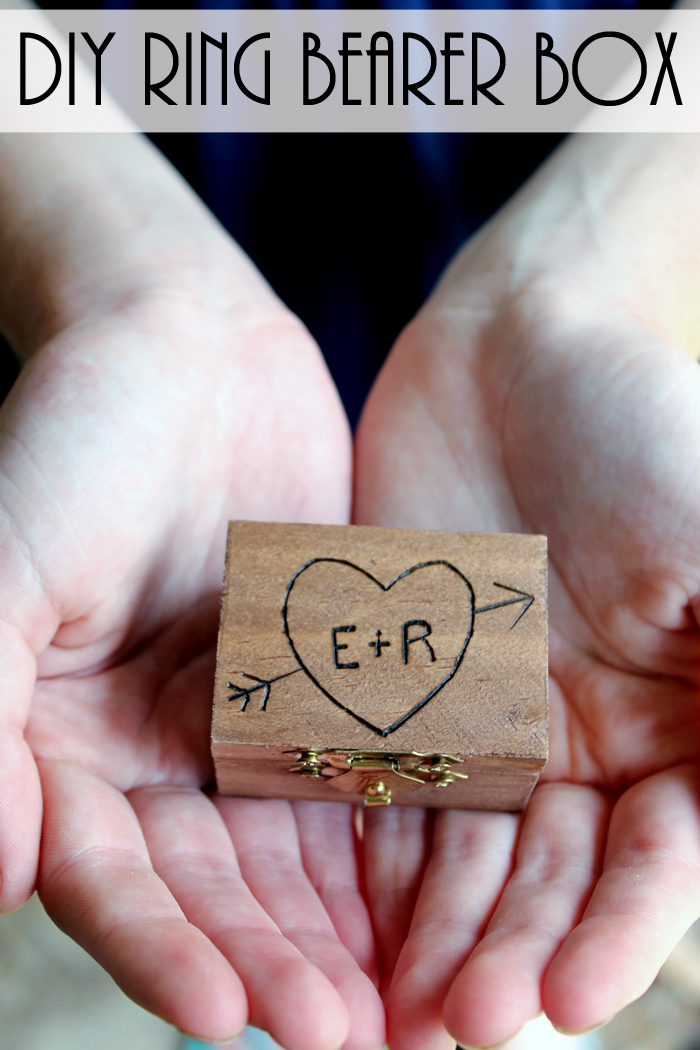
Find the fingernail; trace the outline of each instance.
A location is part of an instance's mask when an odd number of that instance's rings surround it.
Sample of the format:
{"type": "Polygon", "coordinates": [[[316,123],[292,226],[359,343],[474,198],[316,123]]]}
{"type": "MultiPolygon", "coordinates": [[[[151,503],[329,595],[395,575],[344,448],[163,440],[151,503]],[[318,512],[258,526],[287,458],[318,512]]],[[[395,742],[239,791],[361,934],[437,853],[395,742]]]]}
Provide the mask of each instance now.
{"type": "Polygon", "coordinates": [[[504,1047],[522,1031],[522,1026],[514,1032],[506,1039],[497,1044],[493,1044],[487,1047],[473,1047],[461,1042],[459,1044],[460,1050],[499,1050],[504,1047]]]}
{"type": "Polygon", "coordinates": [[[232,1036],[221,1040],[213,1039],[198,1035],[193,1034],[180,1029],[176,1029],[183,1035],[188,1038],[205,1045],[218,1046],[225,1046],[242,1038],[245,1030],[243,1030],[232,1036]]]}
{"type": "Polygon", "coordinates": [[[552,1023],[552,1027],[558,1032],[569,1036],[573,1036],[585,1034],[601,1029],[608,1024],[615,1018],[616,1014],[614,1014],[603,1021],[595,1025],[586,1028],[578,1029],[569,1029],[558,1026],[552,1023]]]}

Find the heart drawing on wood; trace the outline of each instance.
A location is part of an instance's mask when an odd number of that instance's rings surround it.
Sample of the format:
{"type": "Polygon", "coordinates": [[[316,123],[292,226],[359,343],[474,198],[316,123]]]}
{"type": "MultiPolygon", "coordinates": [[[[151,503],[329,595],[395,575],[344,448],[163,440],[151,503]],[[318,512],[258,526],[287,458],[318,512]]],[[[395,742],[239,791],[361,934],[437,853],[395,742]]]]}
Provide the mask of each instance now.
{"type": "Polygon", "coordinates": [[[473,587],[464,575],[448,561],[434,560],[411,566],[385,584],[363,568],[340,558],[314,558],[302,566],[288,583],[282,610],[284,632],[297,662],[311,681],[331,702],[378,735],[387,737],[433,700],[458,671],[473,633],[475,610],[473,587]]]}

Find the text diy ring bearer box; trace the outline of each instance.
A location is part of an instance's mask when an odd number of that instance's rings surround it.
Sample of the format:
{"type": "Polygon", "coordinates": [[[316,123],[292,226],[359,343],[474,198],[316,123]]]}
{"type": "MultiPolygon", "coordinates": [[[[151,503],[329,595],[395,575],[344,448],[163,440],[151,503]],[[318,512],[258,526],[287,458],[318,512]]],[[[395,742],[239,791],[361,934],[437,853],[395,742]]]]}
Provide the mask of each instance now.
{"type": "Polygon", "coordinates": [[[226,794],[519,811],[525,805],[547,758],[547,671],[546,538],[532,535],[450,533],[349,526],[318,526],[232,522],[229,529],[212,728],[212,748],[219,790],[226,794]]]}

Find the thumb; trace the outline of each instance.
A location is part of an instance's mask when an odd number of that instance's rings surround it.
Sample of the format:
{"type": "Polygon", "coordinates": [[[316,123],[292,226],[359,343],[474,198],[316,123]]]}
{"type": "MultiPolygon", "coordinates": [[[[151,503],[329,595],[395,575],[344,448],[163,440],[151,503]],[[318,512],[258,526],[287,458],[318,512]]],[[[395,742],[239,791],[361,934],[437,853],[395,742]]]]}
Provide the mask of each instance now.
{"type": "Polygon", "coordinates": [[[41,789],[37,769],[30,749],[24,737],[36,676],[36,661],[30,646],[17,628],[6,621],[0,621],[0,912],[9,912],[24,904],[34,889],[37,871],[42,815],[41,789]]]}
{"type": "Polygon", "coordinates": [[[39,776],[31,750],[25,738],[37,675],[37,657],[50,642],[60,624],[60,616],[47,595],[47,584],[33,551],[50,551],[52,536],[45,492],[41,487],[42,476],[26,447],[7,427],[7,405],[6,401],[2,408],[3,424],[0,433],[0,912],[9,912],[21,906],[33,892],[36,882],[42,822],[42,798],[39,776]],[[13,450],[13,445],[24,450],[24,457],[13,450]]]}

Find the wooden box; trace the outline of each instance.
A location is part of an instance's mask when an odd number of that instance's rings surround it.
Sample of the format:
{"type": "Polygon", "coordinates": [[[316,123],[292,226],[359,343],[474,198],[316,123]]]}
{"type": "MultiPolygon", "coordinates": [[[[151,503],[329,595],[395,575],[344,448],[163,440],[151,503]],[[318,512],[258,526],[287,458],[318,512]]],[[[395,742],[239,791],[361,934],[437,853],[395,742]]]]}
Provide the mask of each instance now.
{"type": "Polygon", "coordinates": [[[546,538],[530,535],[449,533],[350,526],[318,526],[232,522],[229,529],[213,715],[212,748],[219,790],[225,794],[518,811],[525,805],[547,758],[547,581],[546,538]]]}

